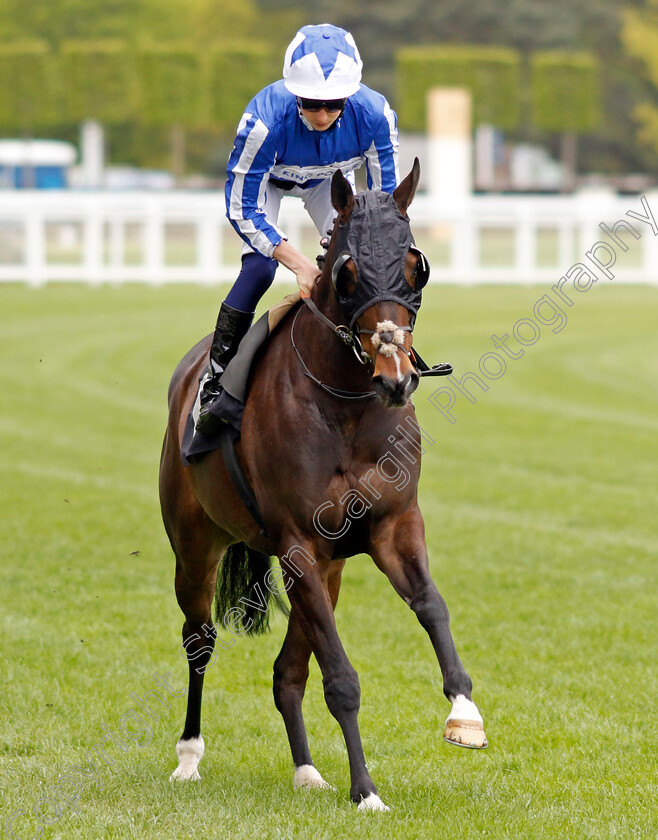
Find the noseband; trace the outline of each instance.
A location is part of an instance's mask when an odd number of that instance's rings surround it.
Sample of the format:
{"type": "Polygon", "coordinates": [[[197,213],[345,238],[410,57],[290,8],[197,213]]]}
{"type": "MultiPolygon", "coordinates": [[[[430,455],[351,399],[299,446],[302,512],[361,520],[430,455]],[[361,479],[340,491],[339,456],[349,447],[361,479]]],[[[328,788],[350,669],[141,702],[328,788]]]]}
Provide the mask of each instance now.
{"type": "Polygon", "coordinates": [[[372,335],[371,343],[376,353],[388,357],[393,356],[398,350],[402,350],[407,356],[411,356],[404,346],[404,331],[407,330],[411,331],[411,327],[400,327],[390,320],[386,320],[382,322],[378,322],[375,330],[368,330],[364,329],[360,332],[372,335]]]}
{"type": "Polygon", "coordinates": [[[363,365],[372,365],[374,360],[364,349],[360,339],[361,334],[373,335],[372,343],[377,353],[387,356],[392,356],[400,348],[409,358],[411,353],[404,348],[404,332],[413,330],[411,325],[401,327],[388,320],[378,323],[375,330],[357,328],[353,331],[347,325],[336,325],[320,311],[310,298],[304,297],[303,301],[315,317],[331,330],[344,344],[352,349],[357,360],[363,365]]]}

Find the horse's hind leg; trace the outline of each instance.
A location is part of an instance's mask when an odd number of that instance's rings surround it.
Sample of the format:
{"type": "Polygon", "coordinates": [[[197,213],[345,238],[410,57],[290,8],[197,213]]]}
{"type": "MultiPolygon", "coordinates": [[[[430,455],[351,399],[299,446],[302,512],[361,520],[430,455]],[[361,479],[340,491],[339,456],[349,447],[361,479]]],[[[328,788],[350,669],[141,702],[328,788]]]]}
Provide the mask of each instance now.
{"type": "Polygon", "coordinates": [[[215,642],[215,633],[211,618],[211,609],[216,571],[209,576],[204,583],[195,585],[190,583],[181,563],[177,559],[176,578],[176,592],[179,603],[186,617],[182,632],[184,650],[187,656],[189,673],[187,708],[184,730],[176,746],[176,750],[179,764],[171,776],[171,780],[199,780],[198,765],[203,756],[205,747],[201,731],[201,709],[203,685],[205,672],[211,663],[215,642]]]}
{"type": "Polygon", "coordinates": [[[422,517],[416,509],[400,517],[392,517],[381,525],[372,539],[371,554],[376,564],[387,576],[396,590],[414,612],[429,636],[436,653],[442,673],[444,694],[453,704],[446,722],[444,738],[448,743],[475,749],[485,748],[487,744],[481,715],[471,697],[472,683],[458,655],[450,629],[448,608],[430,576],[422,517]]]}
{"type": "MultiPolygon", "coordinates": [[[[276,707],[282,715],[288,736],[294,764],[294,788],[330,788],[312,762],[302,711],[302,703],[309,672],[309,661],[312,650],[303,632],[293,609],[290,616],[287,633],[281,650],[274,664],[274,677],[273,690],[276,707]]],[[[330,565],[329,582],[329,590],[333,609],[336,606],[344,560],[336,560],[330,565]]]]}
{"type": "Polygon", "coordinates": [[[200,778],[197,769],[204,752],[204,743],[201,733],[201,705],[205,671],[211,666],[215,642],[215,632],[211,617],[218,563],[226,547],[215,525],[199,510],[193,526],[189,523],[185,530],[179,526],[174,534],[168,529],[176,557],[175,587],[177,600],[185,618],[182,634],[184,651],[188,661],[189,675],[187,708],[184,729],[176,747],[178,766],[171,775],[171,780],[195,780],[200,778]]]}

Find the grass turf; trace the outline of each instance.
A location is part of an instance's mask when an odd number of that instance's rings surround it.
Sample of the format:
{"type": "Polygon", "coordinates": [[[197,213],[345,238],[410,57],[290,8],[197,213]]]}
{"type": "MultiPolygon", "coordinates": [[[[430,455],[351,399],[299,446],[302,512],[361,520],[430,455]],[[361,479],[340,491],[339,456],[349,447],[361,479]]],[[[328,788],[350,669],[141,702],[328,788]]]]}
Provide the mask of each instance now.
{"type": "MultiPolygon", "coordinates": [[[[473,387],[474,404],[458,393],[450,424],[427,398],[444,380],[424,381],[415,399],[421,425],[435,440],[425,455],[420,491],[434,576],[451,610],[453,634],[471,677],[490,741],[487,752],[462,751],[443,744],[441,736],[448,707],[429,642],[413,616],[366,557],[348,561],[338,611],[339,631],[362,684],[361,727],[368,764],[390,813],[362,815],[350,804],[347,759],[338,727],[324,705],[318,668],[313,667],[304,709],[315,763],[337,792],[292,793],[292,766],[284,729],[271,699],[271,667],[283,637],[284,620],[276,616],[271,635],[255,640],[240,639],[207,671],[203,729],[207,747],[199,784],[169,784],[184,715],[184,697],[174,697],[125,754],[106,741],[106,762],[93,749],[155,685],[153,673],[168,674],[175,689],[185,686],[186,666],[180,654],[181,616],[173,595],[173,559],[159,519],[156,485],[159,449],[165,421],[167,379],[181,355],[213,324],[222,290],[179,286],[162,288],[49,286],[40,290],[0,285],[0,377],[3,480],[0,489],[2,520],[0,751],[2,757],[3,823],[13,815],[12,836],[66,838],[333,838],[357,835],[368,838],[654,838],[656,834],[656,553],[658,289],[608,285],[578,296],[561,333],[543,326],[541,338],[484,391],[473,387]]],[[[475,370],[493,341],[531,313],[543,290],[533,287],[438,288],[427,291],[415,342],[428,361],[452,361],[458,374],[475,370]]]]}

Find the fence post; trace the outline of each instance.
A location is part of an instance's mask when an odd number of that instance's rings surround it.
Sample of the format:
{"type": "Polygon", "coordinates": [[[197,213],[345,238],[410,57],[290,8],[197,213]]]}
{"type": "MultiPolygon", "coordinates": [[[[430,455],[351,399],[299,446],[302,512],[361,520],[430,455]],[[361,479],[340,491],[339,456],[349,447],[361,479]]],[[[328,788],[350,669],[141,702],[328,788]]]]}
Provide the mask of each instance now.
{"type": "Polygon", "coordinates": [[[537,222],[530,202],[522,200],[517,209],[517,216],[515,220],[515,265],[516,279],[521,283],[526,284],[530,282],[532,272],[536,262],[536,250],[537,222]]]}
{"type": "Polygon", "coordinates": [[[201,282],[211,284],[217,280],[218,268],[218,233],[216,233],[218,227],[216,215],[212,212],[206,212],[197,220],[197,249],[199,261],[199,269],[201,282]]]}
{"type": "Polygon", "coordinates": [[[24,220],[26,235],[25,241],[26,259],[26,271],[27,281],[30,286],[37,287],[43,285],[46,280],[46,251],[45,246],[46,238],[44,214],[35,207],[25,214],[24,220]]]}
{"type": "Polygon", "coordinates": [[[89,196],[86,202],[86,218],[83,224],[83,263],[87,281],[93,285],[99,285],[102,280],[104,251],[103,232],[103,218],[101,201],[99,196],[89,196]]]}
{"type": "Polygon", "coordinates": [[[152,285],[160,285],[163,281],[164,257],[164,220],[160,201],[154,197],[147,199],[145,208],[146,222],[144,228],[145,241],[144,243],[146,282],[152,285]]]}

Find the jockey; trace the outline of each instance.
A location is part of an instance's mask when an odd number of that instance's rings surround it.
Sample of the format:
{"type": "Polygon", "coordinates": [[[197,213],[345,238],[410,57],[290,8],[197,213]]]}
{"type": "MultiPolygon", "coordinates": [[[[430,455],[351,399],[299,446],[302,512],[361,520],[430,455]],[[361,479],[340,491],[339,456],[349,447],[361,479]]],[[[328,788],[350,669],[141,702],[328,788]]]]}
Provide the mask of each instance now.
{"type": "Polygon", "coordinates": [[[207,435],[215,432],[222,423],[210,410],[221,393],[220,377],[250,325],[257,304],[272,282],[279,262],[294,273],[303,296],[309,295],[319,274],[317,266],[288,242],[286,235],[277,225],[280,203],[285,194],[301,198],[321,237],[331,229],[335,215],[330,196],[330,179],[339,167],[354,187],[354,171],[366,163],[368,188],[393,192],[399,182],[397,120],[385,97],[361,84],[362,61],[352,35],[336,26],[324,24],[302,27],[289,46],[284,58],[283,79],[263,89],[248,105],[240,123],[228,166],[225,193],[228,219],[243,240],[241,271],[220,309],[210,353],[210,364],[203,380],[197,430],[207,435]]]}

